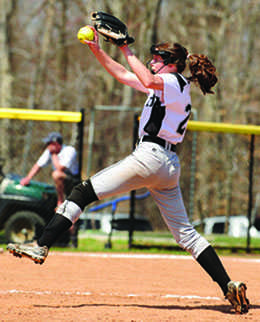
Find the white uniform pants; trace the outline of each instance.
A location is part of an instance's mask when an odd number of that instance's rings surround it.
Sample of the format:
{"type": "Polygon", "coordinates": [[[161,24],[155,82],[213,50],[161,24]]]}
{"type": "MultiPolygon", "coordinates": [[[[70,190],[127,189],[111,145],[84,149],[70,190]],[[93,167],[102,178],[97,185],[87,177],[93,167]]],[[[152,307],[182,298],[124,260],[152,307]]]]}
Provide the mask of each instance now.
{"type": "Polygon", "coordinates": [[[90,179],[96,194],[100,200],[133,190],[145,187],[149,190],[153,198],[158,206],[166,224],[172,233],[177,243],[183,248],[190,252],[195,259],[199,256],[202,251],[210,245],[193,227],[188,219],[179,185],[180,169],[179,158],[175,153],[168,150],[155,143],[145,142],[141,142],[130,156],[99,172],[92,177],[90,179]]]}

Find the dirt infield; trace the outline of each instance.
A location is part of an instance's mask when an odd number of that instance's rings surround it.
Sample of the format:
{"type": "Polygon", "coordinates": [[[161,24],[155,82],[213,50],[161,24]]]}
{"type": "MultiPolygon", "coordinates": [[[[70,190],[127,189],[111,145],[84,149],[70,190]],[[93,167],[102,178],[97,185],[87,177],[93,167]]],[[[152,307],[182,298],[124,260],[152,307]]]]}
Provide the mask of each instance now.
{"type": "Polygon", "coordinates": [[[223,261],[232,278],[245,281],[248,286],[248,294],[251,304],[251,310],[246,316],[235,315],[228,302],[225,301],[219,288],[190,256],[144,255],[76,253],[59,253],[51,252],[45,263],[41,265],[37,265],[27,259],[18,259],[5,252],[0,257],[1,286],[0,291],[0,321],[167,321],[260,321],[260,259],[245,256],[240,258],[228,257],[222,257],[223,261]]]}

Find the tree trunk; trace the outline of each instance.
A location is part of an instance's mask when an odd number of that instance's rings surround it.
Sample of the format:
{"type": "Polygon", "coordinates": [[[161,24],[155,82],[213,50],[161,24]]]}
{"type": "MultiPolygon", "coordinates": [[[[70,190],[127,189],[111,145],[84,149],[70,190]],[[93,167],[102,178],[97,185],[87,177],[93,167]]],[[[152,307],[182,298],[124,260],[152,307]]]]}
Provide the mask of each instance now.
{"type": "MultiPolygon", "coordinates": [[[[10,53],[11,46],[10,41],[11,43],[10,34],[11,36],[10,24],[10,20],[15,9],[15,1],[5,0],[0,0],[0,50],[1,54],[0,67],[0,107],[12,107],[12,85],[13,81],[11,61],[11,51],[10,53]]],[[[10,133],[10,121],[6,119],[1,120],[0,135],[0,157],[6,160],[11,159],[10,151],[11,139],[9,135],[10,133]]],[[[10,169],[9,162],[6,162],[5,171],[9,171],[10,169]]]]}
{"type": "Polygon", "coordinates": [[[57,88],[57,92],[56,109],[59,110],[66,109],[66,87],[68,64],[68,51],[66,47],[66,33],[67,17],[66,13],[68,8],[68,0],[61,0],[61,20],[58,26],[59,38],[58,37],[57,60],[56,59],[57,67],[57,71],[58,75],[57,79],[58,79],[56,87],[57,88]]]}
{"type": "MultiPolygon", "coordinates": [[[[55,16],[55,0],[48,0],[48,4],[46,12],[46,16],[43,36],[40,57],[40,61],[35,70],[32,84],[28,102],[28,107],[32,109],[40,107],[41,100],[43,93],[45,85],[45,78],[47,67],[47,60],[50,49],[51,38],[52,32],[55,16]]],[[[27,171],[28,159],[31,148],[32,126],[34,125],[29,121],[27,124],[26,136],[25,140],[23,158],[22,168],[22,172],[24,175],[27,171]]]]}

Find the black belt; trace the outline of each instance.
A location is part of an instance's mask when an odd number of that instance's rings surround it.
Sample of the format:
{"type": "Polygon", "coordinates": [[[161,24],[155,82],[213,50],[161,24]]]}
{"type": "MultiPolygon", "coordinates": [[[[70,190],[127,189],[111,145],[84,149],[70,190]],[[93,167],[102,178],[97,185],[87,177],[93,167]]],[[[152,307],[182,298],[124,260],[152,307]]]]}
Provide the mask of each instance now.
{"type": "Polygon", "coordinates": [[[156,136],[150,136],[146,135],[142,137],[141,141],[147,142],[151,142],[156,143],[168,150],[173,151],[171,152],[176,152],[176,145],[172,144],[161,138],[156,136]]]}

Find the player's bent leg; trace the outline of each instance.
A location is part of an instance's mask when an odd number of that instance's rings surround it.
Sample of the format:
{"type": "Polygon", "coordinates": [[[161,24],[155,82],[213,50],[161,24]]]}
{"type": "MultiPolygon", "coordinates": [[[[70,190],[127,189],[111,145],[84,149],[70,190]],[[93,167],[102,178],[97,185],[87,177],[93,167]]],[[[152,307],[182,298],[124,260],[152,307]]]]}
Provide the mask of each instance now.
{"type": "Polygon", "coordinates": [[[74,187],[71,193],[67,198],[67,200],[72,202],[76,204],[77,206],[83,210],[88,205],[93,202],[98,200],[98,198],[94,190],[90,179],[89,179],[82,182],[74,187]]]}
{"type": "Polygon", "coordinates": [[[249,302],[246,296],[246,286],[244,283],[231,281],[220,259],[213,248],[206,240],[206,239],[199,234],[194,230],[195,233],[184,236],[178,242],[180,246],[190,252],[196,260],[212,279],[215,282],[220,286],[226,299],[228,299],[234,309],[236,313],[243,314],[248,312],[249,308],[249,302]],[[208,244],[207,248],[205,246],[208,244]]]}
{"type": "Polygon", "coordinates": [[[39,239],[36,244],[27,244],[29,243],[21,244],[11,244],[13,243],[8,244],[7,249],[11,253],[15,256],[20,257],[26,257],[30,259],[36,263],[42,264],[47,257],[49,248],[53,245],[56,240],[67,230],[72,226],[72,222],[67,218],[62,215],[56,213],[54,216],[44,229],[43,233],[39,239]]]}
{"type": "Polygon", "coordinates": [[[222,290],[224,294],[225,296],[228,290],[228,286],[227,286],[230,281],[230,277],[229,277],[218,256],[215,251],[211,245],[210,244],[207,248],[202,251],[196,259],[197,261],[206,272],[211,276],[212,280],[218,283],[222,290]]]}
{"type": "Polygon", "coordinates": [[[244,283],[231,281],[220,259],[213,248],[206,240],[206,239],[196,232],[195,228],[193,234],[188,233],[186,237],[182,236],[182,239],[178,241],[179,245],[183,248],[190,252],[196,260],[212,279],[215,282],[220,286],[226,299],[228,299],[231,304],[235,310],[236,313],[243,314],[248,312],[249,308],[249,302],[246,296],[246,286],[244,283]],[[207,248],[205,246],[208,244],[207,248]]]}
{"type": "Polygon", "coordinates": [[[98,199],[92,187],[91,182],[88,180],[76,186],[73,190],[71,194],[65,202],[58,208],[57,212],[45,228],[43,232],[36,245],[22,244],[8,244],[7,248],[9,252],[18,257],[27,257],[32,260],[36,263],[42,264],[45,260],[48,254],[48,250],[61,235],[63,233],[69,229],[78,219],[84,208],[87,204],[98,199]]]}
{"type": "Polygon", "coordinates": [[[151,193],[155,200],[166,223],[177,243],[184,249],[192,254],[192,255],[201,266],[220,287],[224,294],[225,298],[227,298],[237,313],[242,314],[248,312],[249,306],[249,302],[246,296],[246,286],[244,283],[231,281],[216,252],[204,237],[199,234],[189,222],[183,202],[180,190],[178,186],[171,190],[162,192],[152,189],[151,193]]]}
{"type": "Polygon", "coordinates": [[[215,251],[211,245],[210,245],[202,251],[195,259],[208,274],[212,279],[215,282],[220,286],[226,299],[228,299],[234,309],[236,313],[243,314],[248,312],[249,308],[249,301],[246,297],[246,290],[247,288],[244,282],[239,282],[231,281],[229,276],[226,271],[220,259],[215,251]]]}
{"type": "Polygon", "coordinates": [[[86,205],[87,205],[94,201],[98,200],[98,199],[94,191],[90,179],[81,183],[74,187],[71,193],[61,206],[58,207],[56,214],[49,224],[46,227],[42,235],[38,241],[39,246],[46,246],[50,248],[60,235],[70,228],[79,218],[86,205]]]}
{"type": "Polygon", "coordinates": [[[172,189],[159,190],[155,189],[149,189],[151,194],[159,208],[162,216],[177,243],[184,249],[191,253],[194,258],[197,258],[202,251],[209,246],[209,244],[206,239],[199,234],[190,223],[188,218],[181,194],[180,188],[178,185],[172,189]]]}

